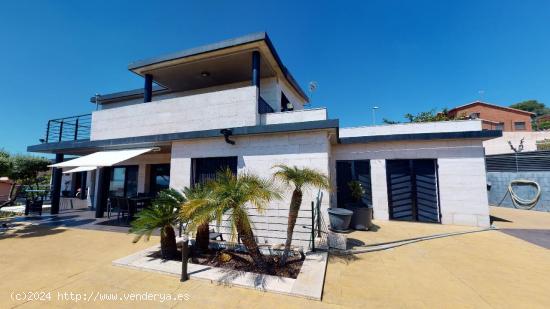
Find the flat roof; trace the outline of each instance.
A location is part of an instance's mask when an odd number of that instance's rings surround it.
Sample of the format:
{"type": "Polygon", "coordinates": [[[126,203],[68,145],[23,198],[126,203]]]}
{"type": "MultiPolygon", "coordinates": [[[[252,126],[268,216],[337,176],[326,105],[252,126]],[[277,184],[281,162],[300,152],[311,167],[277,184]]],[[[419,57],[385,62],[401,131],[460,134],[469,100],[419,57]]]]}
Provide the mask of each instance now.
{"type": "MultiPolygon", "coordinates": [[[[128,66],[129,70],[137,74],[138,69],[143,68],[148,66],[181,59],[239,46],[256,42],[264,42],[267,46],[271,54],[277,63],[285,78],[298,94],[309,103],[309,98],[294,78],[288,69],[284,65],[269,37],[265,31],[251,34],[210,44],[192,48],[168,54],[131,62],[128,66]]],[[[136,89],[134,90],[118,92],[100,95],[100,103],[108,103],[113,100],[128,99],[130,95],[133,98],[143,97],[143,89],[136,89]]],[[[156,91],[169,90],[160,86],[156,91]]],[[[95,103],[95,96],[90,99],[91,103],[95,103]]]]}

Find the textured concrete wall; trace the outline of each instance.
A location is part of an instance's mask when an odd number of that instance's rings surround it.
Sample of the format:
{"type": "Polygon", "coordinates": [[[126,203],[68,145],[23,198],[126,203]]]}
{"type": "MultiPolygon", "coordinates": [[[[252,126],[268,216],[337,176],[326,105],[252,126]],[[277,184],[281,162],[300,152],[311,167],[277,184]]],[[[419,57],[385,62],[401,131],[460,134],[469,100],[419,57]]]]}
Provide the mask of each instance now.
{"type": "Polygon", "coordinates": [[[476,131],[481,130],[481,120],[466,120],[464,121],[427,122],[425,123],[408,123],[389,125],[368,126],[356,127],[340,128],[339,137],[373,136],[380,135],[403,134],[428,133],[453,132],[476,131]]]}
{"type": "MultiPolygon", "coordinates": [[[[533,210],[544,211],[550,211],[550,172],[487,172],[487,182],[491,184],[490,190],[488,192],[489,201],[490,205],[499,205],[505,207],[514,207],[511,199],[509,195],[506,195],[509,183],[513,180],[523,179],[528,180],[535,181],[541,186],[541,198],[533,210]]],[[[514,191],[519,196],[526,199],[531,199],[536,195],[535,187],[522,185],[518,186],[514,186],[514,191]]]]}
{"type": "MultiPolygon", "coordinates": [[[[222,138],[217,138],[174,142],[172,146],[171,167],[171,187],[178,189],[190,186],[191,182],[191,158],[227,156],[238,156],[238,173],[249,172],[265,177],[270,177],[273,172],[272,166],[276,164],[286,164],[312,168],[329,175],[329,164],[330,142],[325,131],[282,134],[274,134],[259,136],[235,136],[236,145],[226,144],[222,138]]],[[[266,242],[273,243],[283,243],[286,236],[286,225],[291,194],[291,190],[282,185],[278,184],[283,190],[284,196],[282,200],[272,202],[267,211],[262,215],[251,209],[252,218],[255,229],[255,235],[260,243],[266,242]]],[[[294,237],[296,244],[307,247],[309,243],[309,229],[302,226],[311,224],[310,204],[317,195],[317,190],[307,190],[304,195],[302,207],[296,228],[294,237]]],[[[322,206],[322,213],[326,215],[326,210],[329,206],[330,195],[325,191],[322,206]]],[[[222,232],[227,233],[228,229],[222,229],[222,232]]]]}
{"type": "MultiPolygon", "coordinates": [[[[486,189],[486,180],[483,148],[480,140],[448,140],[446,141],[419,141],[339,145],[332,146],[331,167],[331,174],[336,175],[335,160],[352,160],[367,159],[371,160],[371,178],[373,189],[373,207],[375,219],[389,219],[385,159],[438,159],[440,205],[443,224],[457,224],[462,225],[489,226],[489,212],[486,189]]],[[[333,194],[332,204],[336,206],[336,198],[333,194]]],[[[335,187],[335,180],[333,176],[333,184],[335,187]]]]}
{"type": "Polygon", "coordinates": [[[177,98],[104,110],[93,112],[92,121],[91,140],[97,140],[170,133],[255,125],[259,124],[259,115],[257,111],[257,87],[249,86],[246,87],[177,98]]]}
{"type": "Polygon", "coordinates": [[[328,118],[326,108],[317,108],[313,109],[307,109],[290,111],[265,114],[261,115],[261,124],[267,125],[272,124],[286,123],[325,120],[328,118]]]}

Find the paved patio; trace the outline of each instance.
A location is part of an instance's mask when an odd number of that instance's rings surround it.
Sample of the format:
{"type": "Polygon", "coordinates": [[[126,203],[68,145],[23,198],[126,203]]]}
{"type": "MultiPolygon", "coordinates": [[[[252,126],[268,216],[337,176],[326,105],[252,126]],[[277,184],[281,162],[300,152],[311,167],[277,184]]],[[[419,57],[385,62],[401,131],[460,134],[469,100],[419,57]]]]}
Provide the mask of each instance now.
{"type": "MultiPolygon", "coordinates": [[[[110,263],[116,259],[151,246],[159,240],[155,237],[148,243],[131,244],[132,235],[87,229],[85,224],[68,227],[52,224],[37,225],[19,221],[11,230],[0,235],[0,308],[20,307],[114,307],[141,308],[155,306],[159,307],[248,308],[303,308],[313,306],[317,308],[372,307],[431,307],[510,308],[515,307],[550,308],[550,295],[547,284],[550,277],[550,250],[499,231],[481,232],[426,241],[383,251],[344,257],[332,256],[329,261],[322,302],[260,292],[234,287],[217,286],[207,282],[193,280],[183,283],[170,276],[115,267],[110,263]],[[120,299],[129,293],[161,293],[180,294],[189,300],[158,301],[106,300],[75,301],[58,299],[58,293],[70,292],[96,296],[100,293],[116,293],[120,299]],[[34,301],[12,300],[17,292],[51,291],[52,301],[34,301]]],[[[376,221],[377,232],[350,233],[350,238],[369,243],[468,229],[464,227],[398,222],[376,221]]],[[[550,217],[534,212],[506,210],[507,229],[517,221],[521,229],[550,227],[550,217]]],[[[495,215],[502,215],[500,209],[494,210],[495,215]]]]}

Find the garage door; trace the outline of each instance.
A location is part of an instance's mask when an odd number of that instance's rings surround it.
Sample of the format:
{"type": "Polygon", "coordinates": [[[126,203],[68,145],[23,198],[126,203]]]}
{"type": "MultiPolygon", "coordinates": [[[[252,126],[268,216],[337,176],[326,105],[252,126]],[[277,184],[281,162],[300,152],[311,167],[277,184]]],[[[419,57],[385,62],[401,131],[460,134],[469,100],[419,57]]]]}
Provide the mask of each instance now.
{"type": "Polygon", "coordinates": [[[413,160],[387,160],[386,165],[390,218],[396,220],[428,222],[440,222],[439,200],[438,195],[437,161],[433,159],[415,159],[413,160]]]}

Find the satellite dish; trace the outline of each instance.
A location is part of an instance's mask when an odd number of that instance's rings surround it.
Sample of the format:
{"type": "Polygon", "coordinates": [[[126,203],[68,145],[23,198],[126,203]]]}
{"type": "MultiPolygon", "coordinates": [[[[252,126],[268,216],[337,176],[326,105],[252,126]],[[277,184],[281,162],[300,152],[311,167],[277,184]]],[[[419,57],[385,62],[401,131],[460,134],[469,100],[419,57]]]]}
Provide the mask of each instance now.
{"type": "Polygon", "coordinates": [[[316,81],[311,81],[309,84],[309,89],[310,93],[312,93],[316,91],[318,87],[318,85],[316,81]]]}

